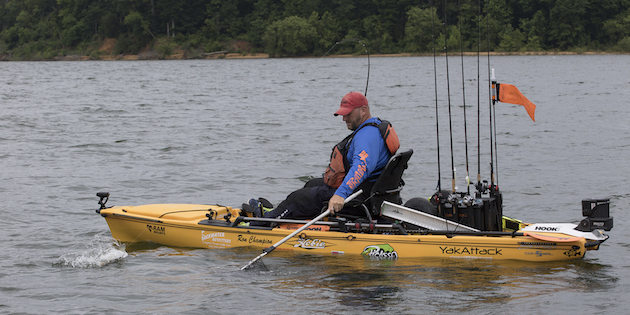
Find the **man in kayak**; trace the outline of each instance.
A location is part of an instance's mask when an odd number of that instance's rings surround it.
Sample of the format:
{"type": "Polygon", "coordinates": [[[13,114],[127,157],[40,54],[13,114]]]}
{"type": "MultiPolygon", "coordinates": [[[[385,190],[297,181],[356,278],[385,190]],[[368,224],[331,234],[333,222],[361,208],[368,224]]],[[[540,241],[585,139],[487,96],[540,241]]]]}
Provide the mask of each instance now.
{"type": "MultiPolygon", "coordinates": [[[[252,212],[258,217],[282,219],[312,219],[321,213],[326,203],[332,214],[339,213],[345,213],[357,215],[365,215],[363,211],[354,213],[353,209],[343,209],[345,199],[355,191],[363,188],[363,194],[356,199],[364,200],[368,197],[374,183],[391,157],[400,146],[398,138],[390,123],[371,116],[368,101],[364,95],[358,92],[350,92],[343,97],[339,108],[333,115],[341,115],[348,129],[354,131],[334,147],[331,156],[331,161],[322,178],[315,178],[307,182],[304,187],[293,192],[274,209],[268,201],[262,198],[257,199],[250,199],[248,204],[243,204],[243,209],[252,212]]],[[[268,225],[264,222],[251,221],[249,225],[268,225]]]]}

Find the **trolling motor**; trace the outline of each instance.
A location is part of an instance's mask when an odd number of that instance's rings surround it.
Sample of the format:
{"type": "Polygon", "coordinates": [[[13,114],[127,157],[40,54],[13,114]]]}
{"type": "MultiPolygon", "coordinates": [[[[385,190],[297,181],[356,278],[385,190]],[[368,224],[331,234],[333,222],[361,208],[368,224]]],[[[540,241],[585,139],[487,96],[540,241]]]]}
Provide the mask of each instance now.
{"type": "Polygon", "coordinates": [[[100,214],[100,210],[108,208],[112,208],[110,207],[106,207],[105,205],[107,202],[109,197],[109,193],[107,192],[98,192],[96,195],[101,198],[100,199],[99,202],[100,208],[96,210],[97,211],[95,212],[100,214]]]}
{"type": "Polygon", "coordinates": [[[584,232],[589,232],[600,229],[607,231],[611,230],[613,226],[613,219],[609,213],[609,199],[605,198],[589,198],[582,200],[582,212],[585,217],[578,225],[575,229],[584,232]]]}

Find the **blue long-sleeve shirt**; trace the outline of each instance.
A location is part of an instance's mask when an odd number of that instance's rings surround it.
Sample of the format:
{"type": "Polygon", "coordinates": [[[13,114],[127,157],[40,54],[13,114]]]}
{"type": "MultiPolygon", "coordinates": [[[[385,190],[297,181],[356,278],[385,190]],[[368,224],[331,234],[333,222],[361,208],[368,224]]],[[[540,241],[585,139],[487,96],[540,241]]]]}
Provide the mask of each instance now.
{"type": "Polygon", "coordinates": [[[378,128],[374,126],[367,126],[361,128],[364,124],[372,122],[379,124],[381,123],[380,118],[372,117],[359,126],[355,135],[348,148],[347,158],[350,163],[350,167],[342,183],[336,190],[335,195],[341,196],[345,199],[365,180],[370,177],[376,177],[385,166],[391,156],[378,128]]]}

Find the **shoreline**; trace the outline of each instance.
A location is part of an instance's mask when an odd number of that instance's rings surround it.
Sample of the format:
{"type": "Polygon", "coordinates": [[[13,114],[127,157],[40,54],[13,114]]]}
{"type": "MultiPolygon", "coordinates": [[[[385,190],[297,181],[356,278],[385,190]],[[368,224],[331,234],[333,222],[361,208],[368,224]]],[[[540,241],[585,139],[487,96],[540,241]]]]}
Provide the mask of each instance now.
{"type": "MultiPolygon", "coordinates": [[[[96,58],[90,56],[74,55],[62,56],[47,60],[20,60],[23,61],[125,61],[148,60],[195,60],[228,59],[263,59],[272,58],[276,59],[291,58],[323,58],[319,56],[283,57],[270,57],[269,54],[263,53],[245,54],[241,53],[223,52],[206,53],[202,58],[186,57],[184,52],[179,52],[163,58],[158,58],[153,55],[144,54],[132,55],[127,55],[123,54],[117,55],[101,55],[96,58]]],[[[521,56],[544,55],[622,55],[628,53],[592,52],[567,52],[533,51],[531,52],[490,52],[489,56],[521,56]]],[[[399,53],[395,54],[374,54],[369,56],[374,58],[385,57],[428,57],[434,55],[431,53],[399,53]]],[[[333,55],[325,56],[328,58],[350,58],[363,57],[367,55],[358,55],[347,54],[343,55],[333,55]]],[[[464,52],[463,56],[476,56],[478,52],[464,52]]],[[[8,58],[3,58],[0,55],[0,61],[15,61],[8,58]]],[[[453,53],[448,56],[460,56],[460,53],[453,53]]],[[[480,55],[487,56],[488,52],[479,52],[480,55]]],[[[440,53],[435,55],[443,57],[445,53],[440,53]]]]}

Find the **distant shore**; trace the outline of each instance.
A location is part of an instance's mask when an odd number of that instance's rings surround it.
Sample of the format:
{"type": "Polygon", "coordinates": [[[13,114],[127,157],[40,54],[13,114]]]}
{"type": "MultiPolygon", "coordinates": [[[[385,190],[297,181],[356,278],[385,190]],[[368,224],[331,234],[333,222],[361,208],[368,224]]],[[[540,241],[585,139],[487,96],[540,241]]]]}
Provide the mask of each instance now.
{"type": "MultiPolygon", "coordinates": [[[[150,60],[176,60],[199,59],[259,59],[272,58],[269,54],[263,53],[247,53],[219,52],[207,53],[202,56],[191,57],[182,52],[178,52],[163,58],[158,58],[156,54],[148,54],[146,53],[134,55],[128,54],[121,54],[117,55],[111,54],[104,54],[97,57],[77,55],[71,55],[55,57],[51,60],[37,60],[40,61],[81,61],[96,60],[109,61],[150,60]]],[[[531,52],[490,52],[490,56],[515,56],[538,55],[597,55],[622,54],[624,53],[591,52],[565,52],[543,51],[533,51],[531,52]]],[[[432,53],[400,53],[396,54],[370,54],[370,57],[406,57],[433,56],[432,53]]],[[[347,54],[345,55],[328,55],[327,58],[341,58],[364,57],[367,55],[357,55],[347,54]]],[[[464,56],[476,56],[478,52],[464,52],[464,56]]],[[[8,56],[0,56],[0,61],[12,61],[8,56]]],[[[322,56],[304,56],[302,57],[290,57],[293,58],[319,58],[322,56]]],[[[460,56],[459,51],[448,54],[454,56],[460,56]]],[[[481,55],[488,55],[488,52],[480,52],[481,55]]],[[[442,53],[437,56],[445,56],[442,53]]],[[[288,57],[276,57],[279,58],[290,58],[288,57]]]]}

